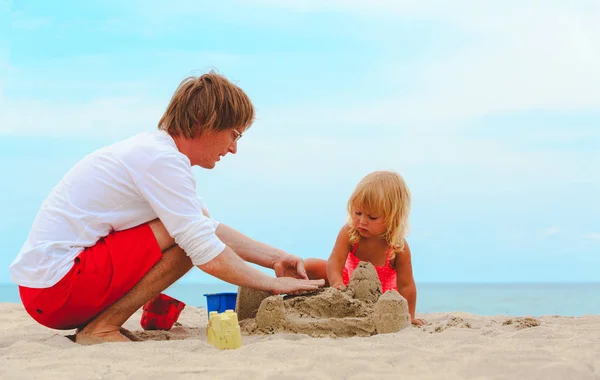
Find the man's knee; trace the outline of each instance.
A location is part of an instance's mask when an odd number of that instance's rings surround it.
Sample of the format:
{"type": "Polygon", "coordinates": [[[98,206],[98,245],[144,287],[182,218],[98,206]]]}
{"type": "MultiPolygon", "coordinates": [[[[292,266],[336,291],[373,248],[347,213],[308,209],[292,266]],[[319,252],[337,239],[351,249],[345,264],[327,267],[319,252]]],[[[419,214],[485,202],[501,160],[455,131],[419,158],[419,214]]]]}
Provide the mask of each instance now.
{"type": "Polygon", "coordinates": [[[153,233],[160,248],[163,252],[168,249],[175,245],[175,242],[166,229],[163,223],[158,219],[154,219],[148,223],[153,233]]]}

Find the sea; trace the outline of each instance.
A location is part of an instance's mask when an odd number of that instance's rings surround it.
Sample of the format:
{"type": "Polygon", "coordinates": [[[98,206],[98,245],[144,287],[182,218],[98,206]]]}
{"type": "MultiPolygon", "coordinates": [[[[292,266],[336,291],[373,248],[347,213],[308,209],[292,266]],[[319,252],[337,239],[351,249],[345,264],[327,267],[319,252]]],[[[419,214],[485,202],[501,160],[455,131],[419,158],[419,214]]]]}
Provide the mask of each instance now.
{"type": "MultiPolygon", "coordinates": [[[[464,312],[487,316],[499,315],[516,316],[576,316],[600,314],[600,283],[568,283],[490,284],[424,283],[418,285],[417,313],[443,313],[464,312]]],[[[177,283],[163,292],[192,306],[206,307],[206,294],[237,291],[237,287],[226,283],[177,283]]],[[[16,284],[0,284],[0,302],[20,302],[16,284]]]]}

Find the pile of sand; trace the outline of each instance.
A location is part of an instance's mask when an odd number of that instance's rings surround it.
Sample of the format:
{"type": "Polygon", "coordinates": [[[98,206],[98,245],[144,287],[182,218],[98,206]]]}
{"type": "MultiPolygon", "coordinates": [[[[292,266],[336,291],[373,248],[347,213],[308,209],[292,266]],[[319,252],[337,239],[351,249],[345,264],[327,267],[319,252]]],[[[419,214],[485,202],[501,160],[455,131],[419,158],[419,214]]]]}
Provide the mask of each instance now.
{"type": "Polygon", "coordinates": [[[142,331],[140,326],[141,308],[123,326],[144,341],[83,346],[74,343],[63,335],[75,333],[48,329],[34,322],[20,304],[0,304],[0,379],[163,379],[217,378],[222,379],[340,378],[347,379],[375,378],[380,379],[517,379],[572,380],[600,379],[600,315],[573,317],[479,316],[458,311],[454,312],[416,315],[427,320],[427,326],[405,328],[397,333],[345,339],[326,338],[316,339],[303,334],[242,335],[243,345],[240,349],[221,351],[206,341],[207,310],[188,306],[182,312],[177,325],[170,331],[142,331]]]}
{"type": "Polygon", "coordinates": [[[249,289],[239,289],[237,310],[242,332],[246,334],[270,334],[278,332],[302,333],[315,337],[336,337],[369,336],[377,334],[394,333],[410,325],[407,301],[394,289],[382,295],[380,282],[375,269],[370,263],[363,262],[356,268],[346,289],[327,288],[314,293],[295,296],[270,296],[263,292],[256,292],[249,289]]]}

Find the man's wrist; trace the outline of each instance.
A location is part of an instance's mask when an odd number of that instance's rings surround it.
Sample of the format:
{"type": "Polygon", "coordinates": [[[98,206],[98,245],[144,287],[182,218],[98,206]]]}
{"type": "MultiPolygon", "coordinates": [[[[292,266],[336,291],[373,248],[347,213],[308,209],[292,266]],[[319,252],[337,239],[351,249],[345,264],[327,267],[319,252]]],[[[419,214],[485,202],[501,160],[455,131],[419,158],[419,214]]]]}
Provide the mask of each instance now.
{"type": "Polygon", "coordinates": [[[275,264],[283,258],[283,257],[287,255],[288,254],[284,251],[279,249],[274,249],[273,253],[273,257],[271,259],[270,268],[273,269],[274,269],[275,264]]]}
{"type": "Polygon", "coordinates": [[[271,294],[275,294],[276,285],[277,279],[276,277],[270,277],[270,281],[267,284],[267,289],[265,289],[263,290],[271,294]]]}

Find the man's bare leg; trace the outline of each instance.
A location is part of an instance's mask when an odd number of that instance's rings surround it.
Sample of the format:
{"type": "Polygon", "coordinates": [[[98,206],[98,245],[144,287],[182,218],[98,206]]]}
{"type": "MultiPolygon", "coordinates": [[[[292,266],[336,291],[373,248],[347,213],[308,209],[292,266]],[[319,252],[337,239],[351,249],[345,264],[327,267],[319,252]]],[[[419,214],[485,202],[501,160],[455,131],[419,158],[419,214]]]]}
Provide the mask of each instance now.
{"type": "Polygon", "coordinates": [[[120,332],[123,324],[141,307],[180,278],[192,268],[192,262],[182,249],[176,245],[165,229],[163,224],[158,219],[149,223],[164,255],[134,287],[121,298],[98,315],[76,334],[76,342],[83,344],[92,344],[106,342],[125,342],[130,340],[120,332]]]}

